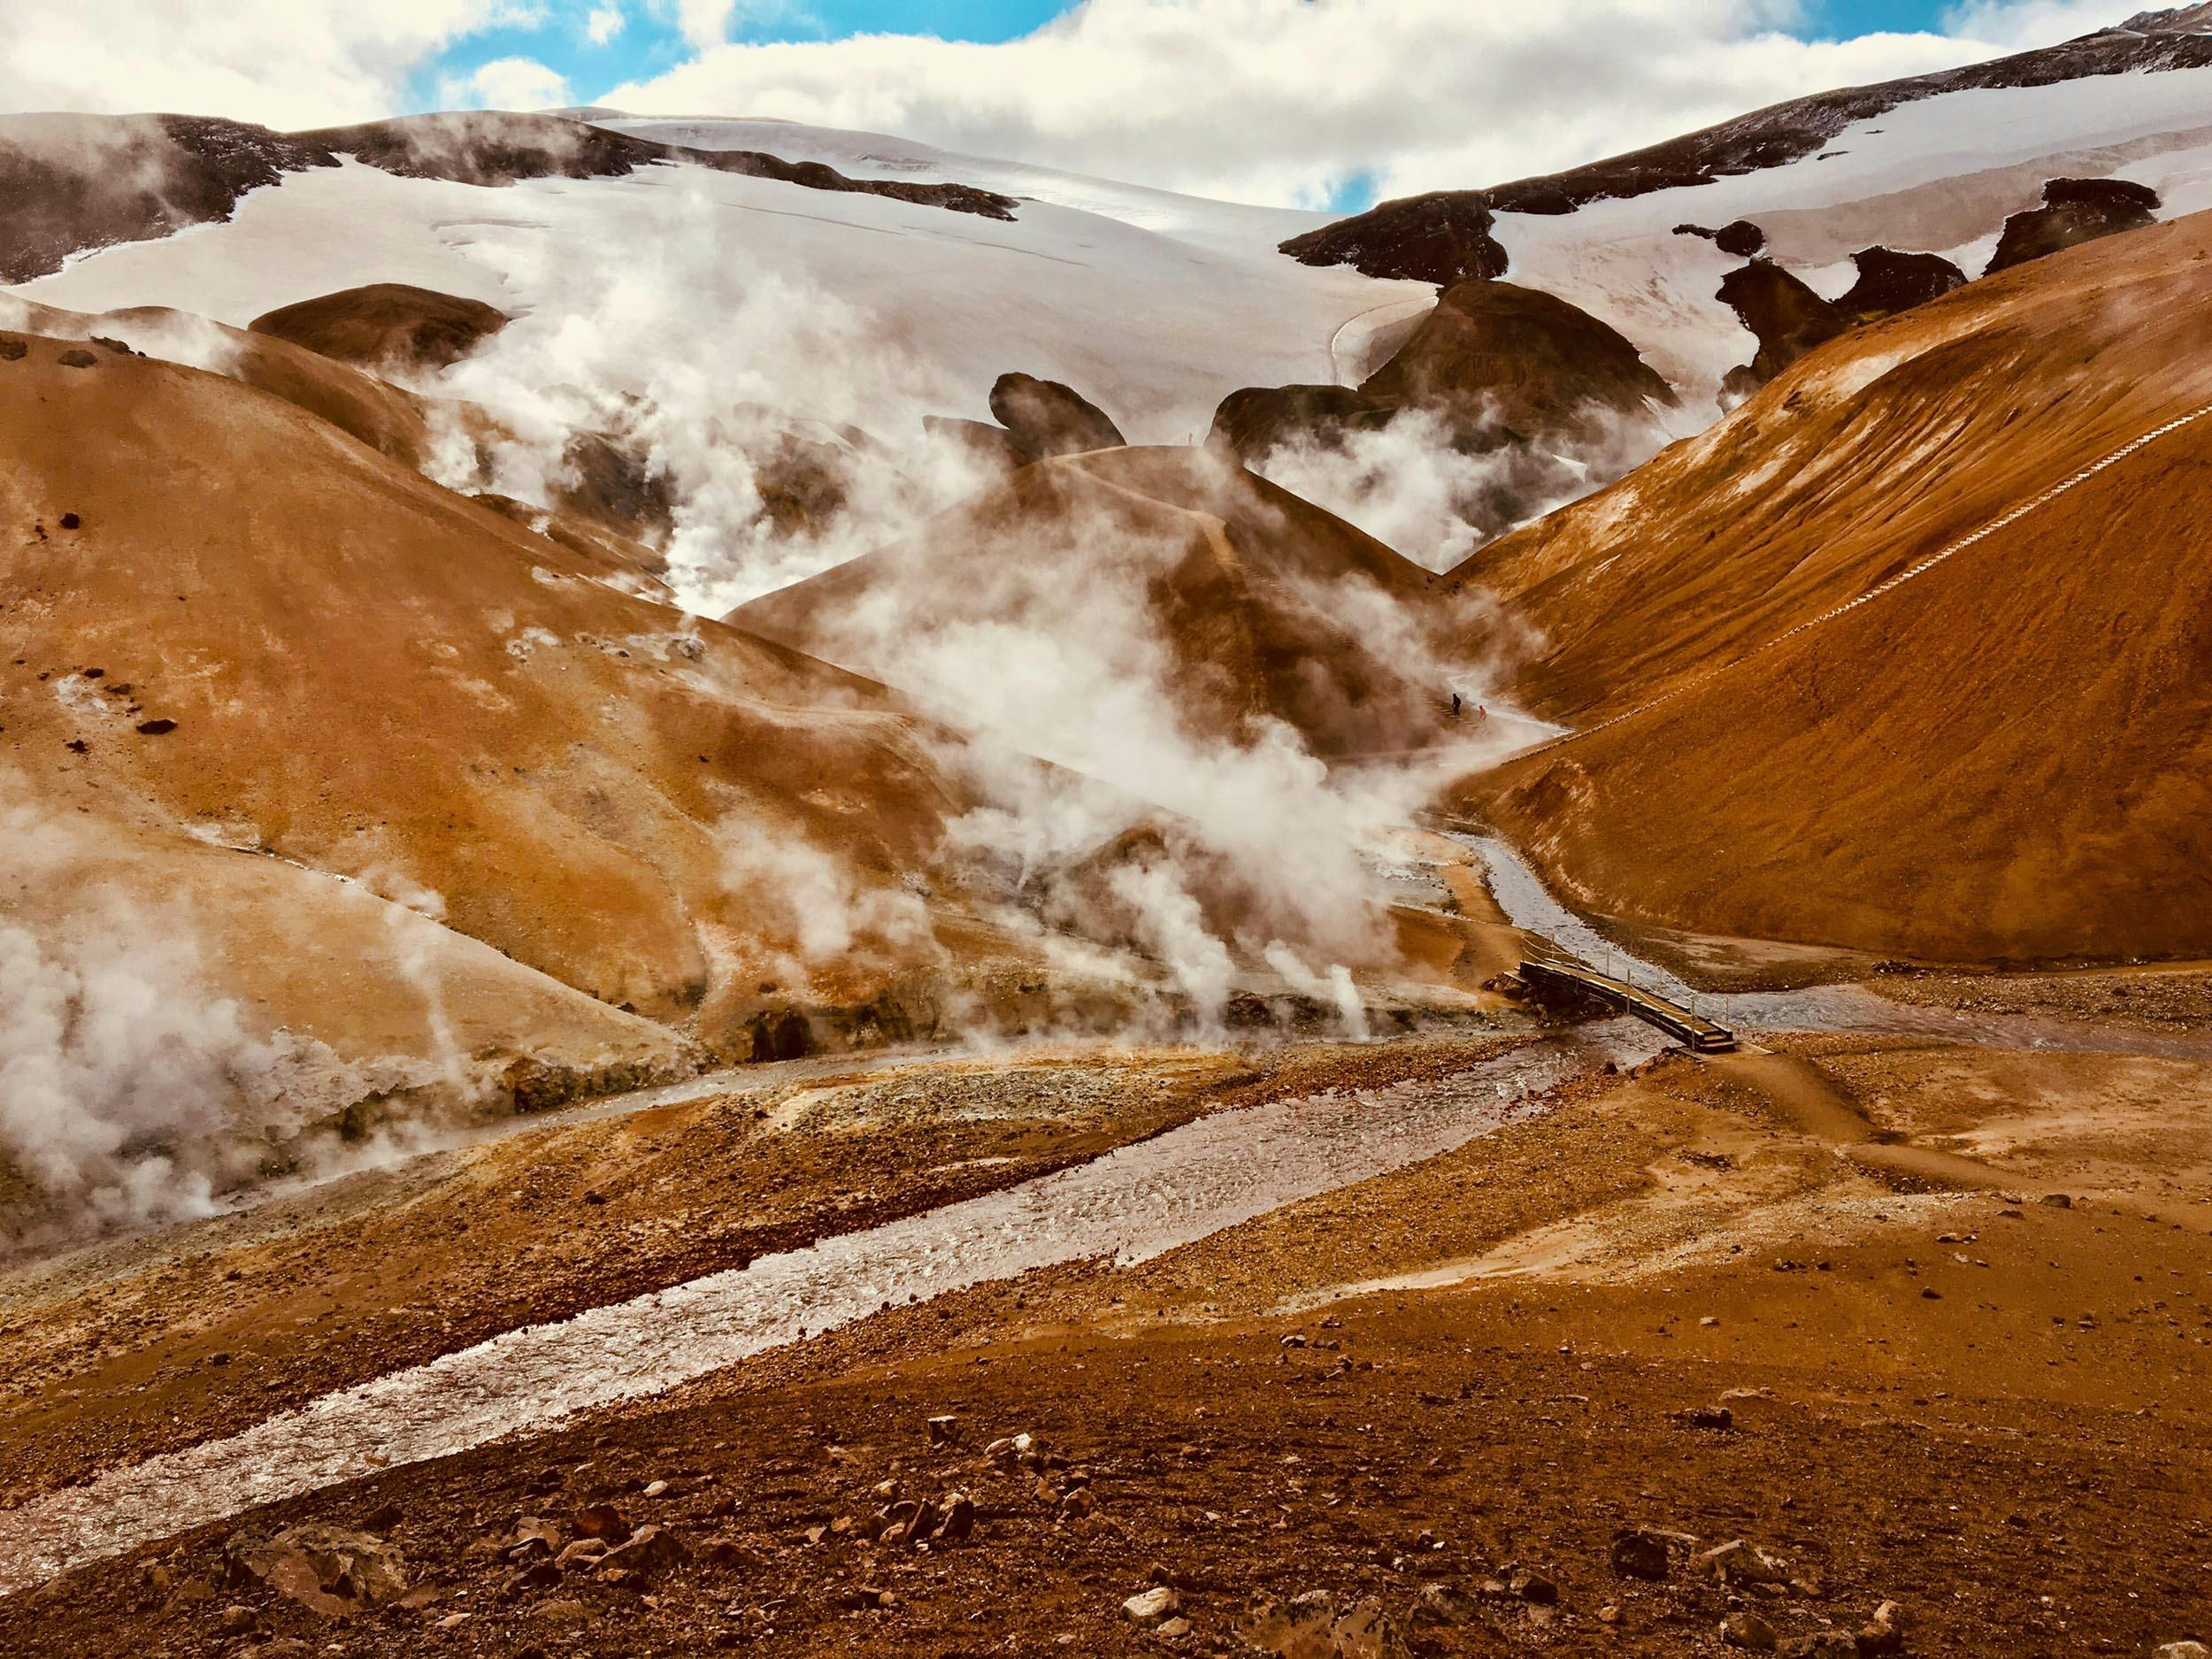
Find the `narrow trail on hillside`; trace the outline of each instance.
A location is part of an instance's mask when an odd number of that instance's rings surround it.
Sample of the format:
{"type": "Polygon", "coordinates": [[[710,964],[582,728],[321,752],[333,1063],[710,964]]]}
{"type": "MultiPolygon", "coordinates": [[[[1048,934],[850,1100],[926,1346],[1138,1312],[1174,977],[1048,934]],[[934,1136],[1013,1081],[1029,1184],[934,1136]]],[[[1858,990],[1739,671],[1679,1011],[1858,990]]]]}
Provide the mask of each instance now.
{"type": "Polygon", "coordinates": [[[2036,511],[2152,443],[2212,414],[2212,403],[2208,403],[2131,439],[2080,469],[1850,600],[1800,622],[1732,659],[1704,670],[1647,700],[1594,724],[1564,733],[1523,752],[1516,760],[1541,754],[1627,722],[1723,678],[1799,637],[1884,596],[1942,565],[1951,557],[2036,511]]]}

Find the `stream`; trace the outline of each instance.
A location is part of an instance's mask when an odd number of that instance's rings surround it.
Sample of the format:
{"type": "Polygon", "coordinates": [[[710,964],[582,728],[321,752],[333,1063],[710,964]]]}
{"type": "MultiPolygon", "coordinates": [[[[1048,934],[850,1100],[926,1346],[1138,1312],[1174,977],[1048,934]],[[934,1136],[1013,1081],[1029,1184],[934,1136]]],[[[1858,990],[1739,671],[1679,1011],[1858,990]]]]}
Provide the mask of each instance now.
{"type": "Polygon", "coordinates": [[[580,1411],[657,1394],[775,1347],[800,1340],[887,1309],[1074,1259],[1137,1263],[1287,1205],[1432,1157],[1540,1110],[1542,1094],[1607,1061],[1630,1065],[1658,1053],[1663,1040],[1641,1024],[1619,1019],[1539,1040],[1443,1079],[1311,1095],[1214,1114],[1050,1176],[583,1313],[564,1323],[528,1327],[317,1400],[228,1437],[112,1471],[0,1514],[0,1594],[250,1508],[403,1464],[458,1453],[515,1433],[541,1432],[580,1411]]]}
{"type": "Polygon", "coordinates": [[[2212,1058],[2212,1039],[2171,1036],[2087,1022],[2021,1015],[1978,1015],[1898,1002],[1859,985],[1829,985],[1770,992],[1719,993],[1695,989],[1660,965],[1639,958],[1603,935],[1558,900],[1517,850],[1498,837],[1446,831],[1445,837],[1476,853],[1485,866],[1488,887],[1510,923],[1543,935],[1589,964],[1692,1011],[1739,1031],[1755,1029],[1916,1034],[2007,1048],[2093,1053],[2118,1053],[2173,1058],[2212,1058]]]}

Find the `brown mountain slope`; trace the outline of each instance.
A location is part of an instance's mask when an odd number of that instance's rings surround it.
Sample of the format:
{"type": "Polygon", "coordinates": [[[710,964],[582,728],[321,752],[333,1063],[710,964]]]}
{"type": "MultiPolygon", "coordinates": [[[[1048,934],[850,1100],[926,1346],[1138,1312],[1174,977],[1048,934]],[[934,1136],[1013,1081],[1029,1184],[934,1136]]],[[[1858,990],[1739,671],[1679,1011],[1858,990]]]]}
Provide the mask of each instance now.
{"type": "Polygon", "coordinates": [[[2167,434],[1833,620],[1814,620],[1980,530],[2135,439],[2212,402],[2212,365],[2199,328],[2212,216],[2200,216],[2054,256],[1830,343],[1702,437],[1674,447],[1616,487],[1481,551],[1454,579],[1488,586],[1550,641],[1521,678],[1525,698],[1586,733],[1471,781],[1464,792],[1589,908],[1680,927],[1960,958],[2201,954],[2212,944],[2212,569],[2196,554],[2212,524],[2212,433],[2197,422],[2167,434]]]}
{"type": "MultiPolygon", "coordinates": [[[[64,341],[12,336],[24,355],[0,363],[0,516],[10,546],[0,596],[1,757],[29,799],[171,849],[167,879],[212,929],[234,928],[232,901],[198,901],[205,842],[257,849],[412,902],[492,949],[473,961],[688,1025],[712,1041],[763,1001],[849,1002],[877,994],[899,970],[940,959],[926,912],[899,879],[932,858],[942,816],[963,800],[937,773],[911,719],[876,687],[773,644],[612,591],[564,548],[413,474],[297,408],[224,378],[64,341]]],[[[365,952],[330,1030],[422,1017],[423,994],[403,970],[365,952]]],[[[247,953],[217,940],[211,954],[244,964],[228,987],[279,1013],[293,1006],[288,950],[247,953]]],[[[316,903],[302,903],[297,926],[323,941],[345,933],[316,903]]],[[[251,924],[282,936],[274,897],[251,924]]]]}
{"type": "Polygon", "coordinates": [[[249,326],[254,334],[285,339],[343,363],[373,369],[389,365],[410,369],[441,369],[459,359],[511,320],[506,314],[484,303],[400,283],[377,283],[317,296],[265,313],[249,326]]]}
{"type": "Polygon", "coordinates": [[[910,538],[741,607],[732,619],[805,649],[900,682],[902,658],[919,638],[964,629],[1005,628],[1042,640],[1127,635],[1128,672],[1156,673],[1186,729],[1202,741],[1250,738],[1270,718],[1287,723],[1317,755],[1333,756],[1402,748],[1432,733],[1441,689],[1392,659],[1418,649],[1417,641],[1363,640],[1361,620],[1374,606],[1427,608],[1438,580],[1338,518],[1202,450],[1135,447],[1042,462],[933,519],[910,538]]]}

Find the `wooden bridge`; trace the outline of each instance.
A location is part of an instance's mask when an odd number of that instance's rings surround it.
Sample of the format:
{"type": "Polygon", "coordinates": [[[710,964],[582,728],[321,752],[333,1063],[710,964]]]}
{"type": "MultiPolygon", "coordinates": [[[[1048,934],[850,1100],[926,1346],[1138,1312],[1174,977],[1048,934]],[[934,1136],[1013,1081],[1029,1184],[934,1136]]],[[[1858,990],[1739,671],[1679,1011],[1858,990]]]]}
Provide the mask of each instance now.
{"type": "Polygon", "coordinates": [[[1731,1052],[1738,1046],[1732,1031],[1632,985],[1573,961],[1523,958],[1517,974],[1532,990],[1561,989],[1592,997],[1666,1032],[1695,1053],[1731,1052]]]}

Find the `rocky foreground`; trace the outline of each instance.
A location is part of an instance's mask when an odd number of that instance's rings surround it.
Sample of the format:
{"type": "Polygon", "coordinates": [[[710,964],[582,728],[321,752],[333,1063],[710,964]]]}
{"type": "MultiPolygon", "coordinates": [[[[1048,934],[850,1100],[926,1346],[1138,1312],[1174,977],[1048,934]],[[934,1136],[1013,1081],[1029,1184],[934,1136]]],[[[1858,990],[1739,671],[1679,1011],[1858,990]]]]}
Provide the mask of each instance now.
{"type": "MultiPolygon", "coordinates": [[[[2212,1628],[2212,1532],[2201,1496],[2212,1474],[2212,1162],[2201,1131],[2212,1077],[2205,1059],[2126,1053],[2142,1034],[2112,1026],[2107,1052],[2041,1053],[1909,1036],[1804,1036],[1717,1060],[1674,1056],[1556,1090],[1548,1110],[1431,1162],[1279,1211],[1140,1265],[1076,1264],[888,1310],[647,1403],[576,1419],[556,1433],[363,1479],[214,1525],[0,1600],[0,1653],[49,1653],[58,1628],[82,1655],[665,1655],[699,1652],[1278,1654],[1286,1659],[1488,1653],[2130,1654],[2186,1659],[2212,1628]]],[[[628,1203],[634,1156],[673,1199],[686,1160],[728,1133],[712,1110],[660,1112],[639,1149],[596,1131],[591,1190],[628,1203]]],[[[900,1072],[901,1135],[976,1094],[974,1063],[960,1082],[900,1072]]],[[[1210,1062],[1176,1071],[1150,1120],[1256,1084],[1210,1062]]],[[[1337,1082],[1408,1051],[1338,1049],[1337,1082]]],[[[483,1222],[502,1240],[509,1197],[480,1182],[483,1222]]],[[[2037,982],[1987,980],[1984,1003],[2020,1002],[2037,982]]],[[[380,1249],[436,1248],[392,1221],[380,1249]]],[[[188,1325],[188,1310],[151,1299],[147,1324],[188,1325]]],[[[301,1303],[330,1263],[295,1263],[301,1303]]],[[[1285,1084],[1323,1077],[1315,1050],[1285,1084]]]]}

